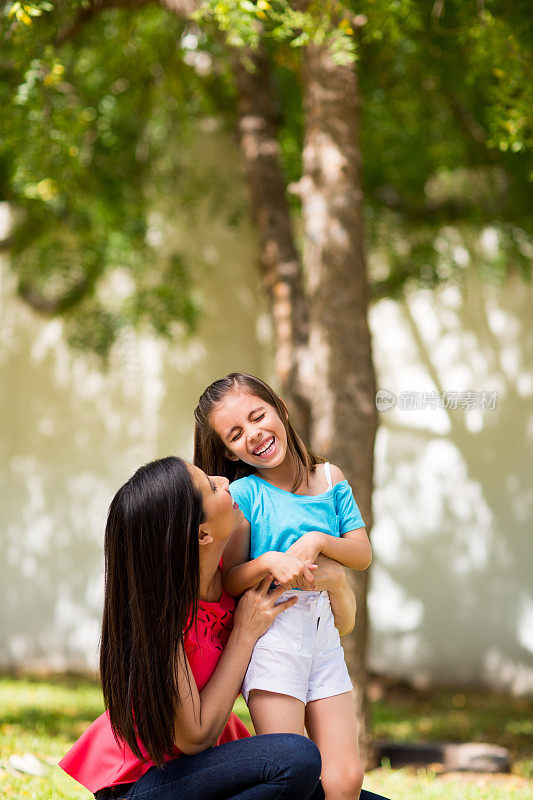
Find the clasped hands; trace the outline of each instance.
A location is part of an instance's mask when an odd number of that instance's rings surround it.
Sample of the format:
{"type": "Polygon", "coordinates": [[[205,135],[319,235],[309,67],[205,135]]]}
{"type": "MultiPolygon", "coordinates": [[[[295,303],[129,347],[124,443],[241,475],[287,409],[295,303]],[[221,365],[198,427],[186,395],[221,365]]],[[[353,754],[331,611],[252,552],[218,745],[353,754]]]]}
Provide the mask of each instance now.
{"type": "Polygon", "coordinates": [[[285,553],[272,551],[268,553],[269,561],[268,567],[277,585],[282,586],[287,590],[295,588],[306,590],[316,590],[317,586],[313,573],[319,567],[315,562],[321,550],[320,537],[323,535],[318,532],[310,532],[305,534],[292,544],[285,553]]]}

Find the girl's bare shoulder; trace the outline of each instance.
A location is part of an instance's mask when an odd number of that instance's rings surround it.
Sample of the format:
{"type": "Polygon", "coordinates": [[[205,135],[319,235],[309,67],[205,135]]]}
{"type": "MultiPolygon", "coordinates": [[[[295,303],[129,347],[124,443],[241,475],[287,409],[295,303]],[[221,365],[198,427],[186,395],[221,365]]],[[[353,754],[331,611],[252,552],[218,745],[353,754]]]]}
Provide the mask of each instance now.
{"type": "Polygon", "coordinates": [[[339,467],[331,463],[330,465],[331,471],[332,484],[334,485],[344,480],[345,480],[345,476],[342,471],[339,467]]]}

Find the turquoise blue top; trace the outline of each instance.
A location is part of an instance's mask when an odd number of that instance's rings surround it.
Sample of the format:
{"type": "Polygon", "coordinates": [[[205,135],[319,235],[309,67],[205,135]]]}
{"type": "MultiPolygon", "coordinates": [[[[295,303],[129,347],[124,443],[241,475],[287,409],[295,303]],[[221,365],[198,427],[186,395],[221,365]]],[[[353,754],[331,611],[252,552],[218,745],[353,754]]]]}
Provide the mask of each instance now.
{"type": "Polygon", "coordinates": [[[337,537],[352,530],[365,526],[347,479],[340,482],[320,495],[306,495],[294,494],[276,487],[256,475],[250,475],[230,483],[230,491],[251,526],[250,560],[269,551],[285,552],[292,544],[304,534],[311,531],[320,531],[337,537]]]}

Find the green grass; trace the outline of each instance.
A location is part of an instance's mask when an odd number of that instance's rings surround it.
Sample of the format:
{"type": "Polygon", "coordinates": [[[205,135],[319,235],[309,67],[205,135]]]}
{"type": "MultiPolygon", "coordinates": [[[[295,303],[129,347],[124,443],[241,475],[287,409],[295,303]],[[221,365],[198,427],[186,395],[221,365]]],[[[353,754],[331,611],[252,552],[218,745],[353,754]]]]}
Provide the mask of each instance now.
{"type": "MultiPolygon", "coordinates": [[[[531,701],[474,691],[467,694],[442,691],[423,694],[392,686],[373,702],[374,735],[379,739],[411,740],[484,741],[501,744],[510,748],[515,762],[512,775],[441,775],[431,770],[392,770],[385,765],[366,774],[365,787],[397,800],[533,800],[533,761],[530,744],[533,738],[533,709],[531,701]]],[[[89,800],[92,796],[67,776],[55,765],[69,746],[102,710],[101,694],[97,683],[77,678],[61,677],[53,680],[0,678],[0,789],[0,800],[89,800]],[[47,776],[39,779],[5,769],[10,754],[30,752],[50,764],[47,776]]],[[[235,709],[247,724],[251,724],[246,707],[240,697],[235,709]]]]}
{"type": "Polygon", "coordinates": [[[55,765],[71,744],[102,711],[101,691],[97,683],[73,678],[59,678],[53,682],[24,679],[20,680],[1,678],[0,683],[0,752],[3,766],[11,754],[32,753],[39,758],[51,762],[48,775],[44,778],[38,778],[3,770],[0,774],[0,800],[54,800],[92,798],[91,794],[67,776],[55,765]]]}

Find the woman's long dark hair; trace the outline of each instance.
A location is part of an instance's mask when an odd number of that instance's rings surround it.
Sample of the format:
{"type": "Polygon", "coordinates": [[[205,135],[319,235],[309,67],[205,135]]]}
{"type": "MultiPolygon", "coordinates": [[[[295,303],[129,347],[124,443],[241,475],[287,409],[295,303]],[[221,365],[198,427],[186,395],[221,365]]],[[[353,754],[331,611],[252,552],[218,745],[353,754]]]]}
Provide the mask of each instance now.
{"type": "Polygon", "coordinates": [[[324,459],[316,455],[303,442],[288,419],[286,407],[281,399],[267,383],[252,375],[238,372],[230,374],[210,384],[202,394],[194,413],[195,419],[194,448],[194,464],[210,475],[222,475],[232,481],[252,473],[255,469],[241,461],[234,461],[226,457],[226,447],[212,427],[210,417],[215,408],[231,391],[240,390],[256,396],[275,408],[286,430],[288,449],[294,459],[296,474],[291,491],[295,491],[315,468],[317,463],[322,463],[324,459]]]}
{"type": "Polygon", "coordinates": [[[105,593],[100,658],[100,671],[104,698],[115,736],[125,741],[139,759],[144,758],[140,748],[141,743],[155,764],[160,765],[173,748],[175,718],[180,702],[176,677],[178,660],[183,657],[183,638],[188,621],[196,616],[199,585],[199,558],[198,529],[204,517],[200,492],[194,487],[187,465],[180,458],[168,457],[142,466],[116,494],[110,506],[105,533],[105,593]]]}

